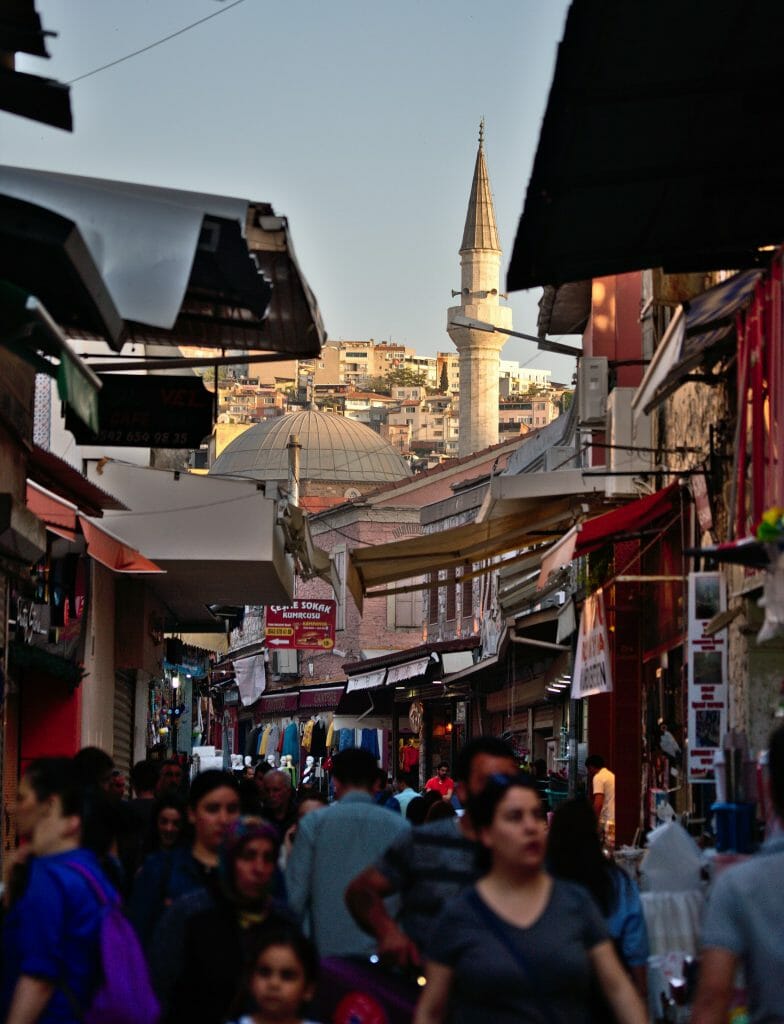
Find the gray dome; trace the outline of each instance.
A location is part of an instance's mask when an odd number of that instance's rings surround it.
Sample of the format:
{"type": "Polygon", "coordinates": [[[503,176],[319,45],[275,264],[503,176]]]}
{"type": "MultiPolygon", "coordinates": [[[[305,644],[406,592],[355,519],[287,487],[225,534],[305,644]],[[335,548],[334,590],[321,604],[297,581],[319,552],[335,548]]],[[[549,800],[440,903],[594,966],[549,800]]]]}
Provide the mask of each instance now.
{"type": "Polygon", "coordinates": [[[302,447],[300,473],[301,481],[325,481],[363,483],[379,483],[396,481],[411,475],[410,466],[392,446],[367,426],[340,415],[312,409],[294,412],[257,424],[245,431],[227,446],[209,470],[210,474],[249,477],[258,480],[286,481],[288,474],[288,444],[290,435],[296,434],[302,447]]]}

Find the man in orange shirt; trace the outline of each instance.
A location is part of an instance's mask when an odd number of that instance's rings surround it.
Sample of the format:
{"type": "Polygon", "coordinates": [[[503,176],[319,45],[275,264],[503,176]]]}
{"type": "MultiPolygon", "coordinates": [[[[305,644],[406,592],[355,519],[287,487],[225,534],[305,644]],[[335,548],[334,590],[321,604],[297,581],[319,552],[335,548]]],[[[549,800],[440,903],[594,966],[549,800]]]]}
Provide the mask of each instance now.
{"type": "Polygon", "coordinates": [[[437,791],[445,801],[450,801],[454,791],[454,782],[449,776],[449,764],[446,762],[441,762],[438,766],[436,775],[427,781],[425,788],[426,791],[437,791]]]}

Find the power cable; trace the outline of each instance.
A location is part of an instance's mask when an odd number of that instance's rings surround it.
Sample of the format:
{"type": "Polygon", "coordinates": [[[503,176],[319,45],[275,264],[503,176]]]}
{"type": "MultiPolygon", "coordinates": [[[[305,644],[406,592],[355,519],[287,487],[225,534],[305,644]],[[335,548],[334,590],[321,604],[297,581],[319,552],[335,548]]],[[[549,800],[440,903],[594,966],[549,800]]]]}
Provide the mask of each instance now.
{"type": "Polygon", "coordinates": [[[134,57],[153,49],[226,12],[244,2],[246,0],[233,0],[233,2],[209,15],[187,25],[176,31],[124,56],[93,69],[66,82],[69,86],[120,64],[134,57]]]}

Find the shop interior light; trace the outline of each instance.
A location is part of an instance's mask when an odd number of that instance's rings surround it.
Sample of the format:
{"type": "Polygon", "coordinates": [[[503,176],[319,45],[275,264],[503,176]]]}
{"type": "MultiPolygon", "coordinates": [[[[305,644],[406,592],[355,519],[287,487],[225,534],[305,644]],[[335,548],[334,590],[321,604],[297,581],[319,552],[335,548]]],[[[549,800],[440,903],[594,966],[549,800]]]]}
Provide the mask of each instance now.
{"type": "Polygon", "coordinates": [[[171,677],[171,685],[173,689],[177,689],[180,684],[180,679],[178,674],[174,673],[171,677]]]}

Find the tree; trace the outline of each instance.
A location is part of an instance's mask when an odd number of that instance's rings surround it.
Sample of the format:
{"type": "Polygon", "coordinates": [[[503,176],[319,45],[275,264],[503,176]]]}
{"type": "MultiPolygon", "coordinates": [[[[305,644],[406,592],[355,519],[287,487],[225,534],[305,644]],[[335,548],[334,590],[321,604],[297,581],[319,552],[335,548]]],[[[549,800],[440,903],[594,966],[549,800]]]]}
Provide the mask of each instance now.
{"type": "Polygon", "coordinates": [[[439,386],[441,392],[445,394],[448,393],[449,389],[448,370],[447,364],[444,360],[442,364],[439,386]]]}

